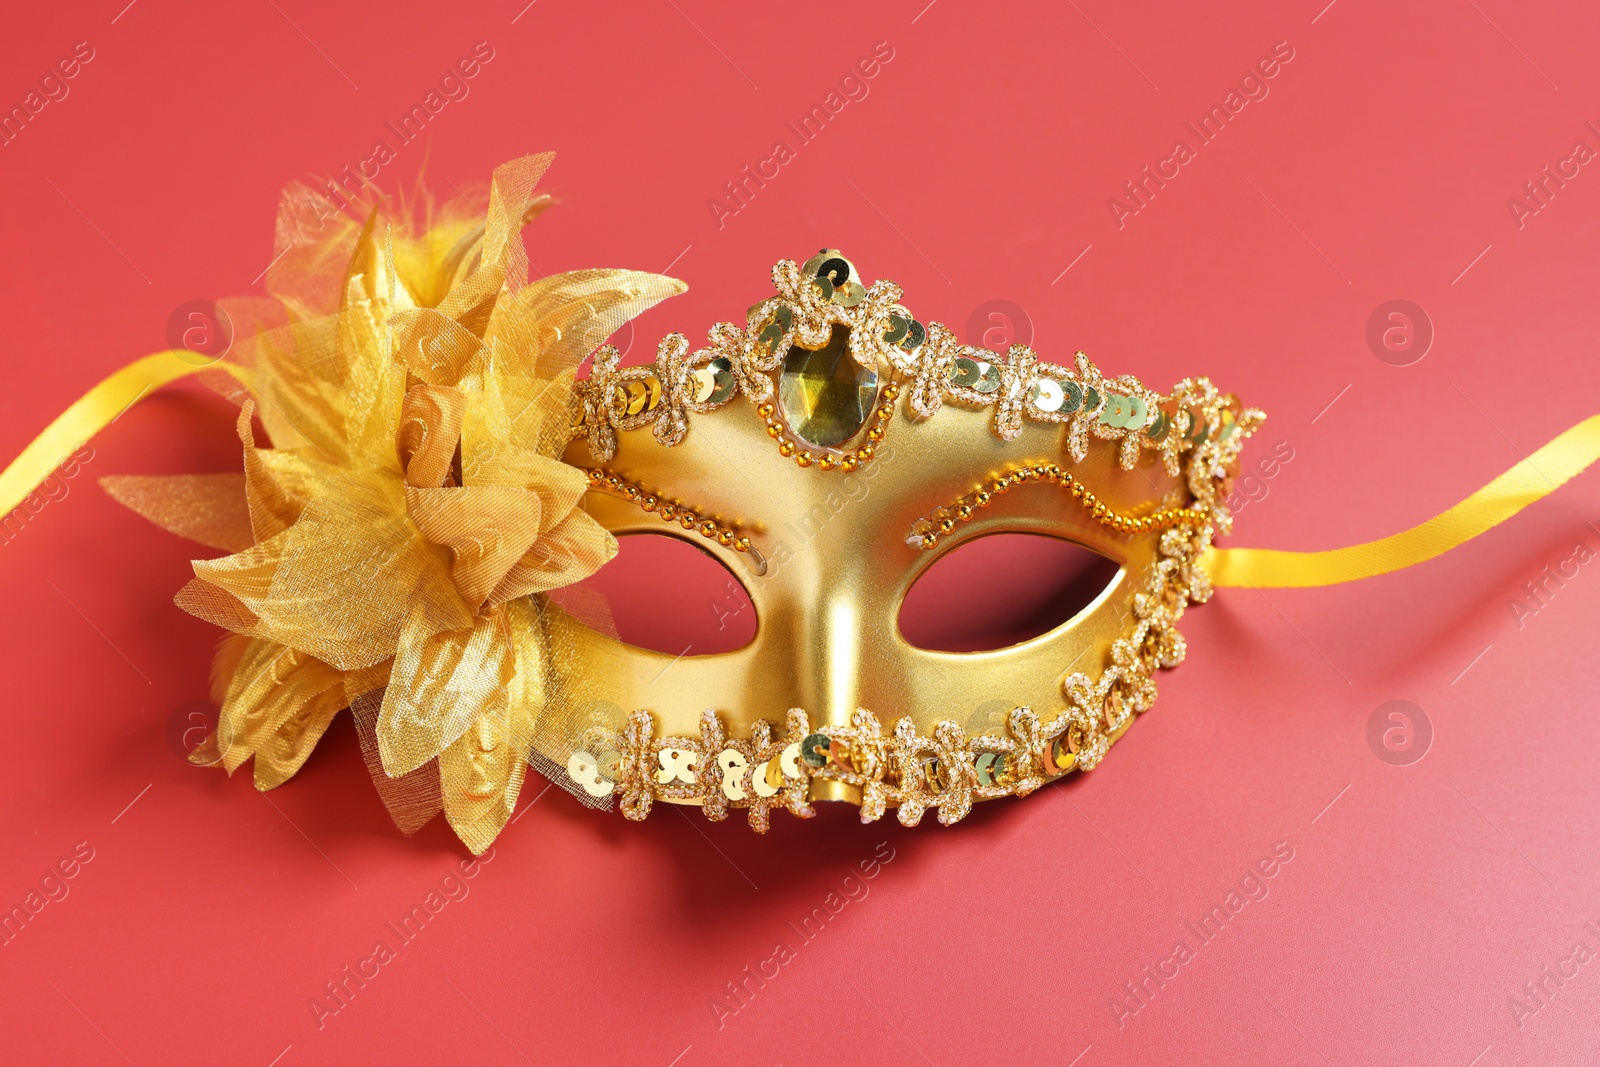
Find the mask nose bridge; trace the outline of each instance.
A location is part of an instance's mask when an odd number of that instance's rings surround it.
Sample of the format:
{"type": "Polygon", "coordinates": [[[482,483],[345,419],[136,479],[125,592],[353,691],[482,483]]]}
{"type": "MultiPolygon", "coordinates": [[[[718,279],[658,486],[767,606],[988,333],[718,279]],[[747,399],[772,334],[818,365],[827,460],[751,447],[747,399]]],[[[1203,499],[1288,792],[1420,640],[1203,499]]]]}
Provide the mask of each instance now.
{"type": "Polygon", "coordinates": [[[861,704],[861,685],[867,639],[861,601],[845,583],[824,581],[820,584],[818,597],[809,613],[808,628],[815,637],[810,650],[796,650],[809,661],[817,705],[817,714],[823,722],[836,725],[848,725],[851,713],[861,704]]]}
{"type": "Polygon", "coordinates": [[[829,541],[817,540],[791,559],[776,588],[765,590],[757,609],[785,618],[786,624],[772,628],[767,655],[783,661],[783,670],[795,678],[800,686],[795,705],[804,708],[814,724],[848,725],[852,712],[868,703],[866,692],[892,683],[900,669],[895,660],[894,647],[901,643],[897,623],[898,603],[894,576],[885,573],[883,561],[861,550],[870,534],[866,530],[830,531],[829,541]]]}

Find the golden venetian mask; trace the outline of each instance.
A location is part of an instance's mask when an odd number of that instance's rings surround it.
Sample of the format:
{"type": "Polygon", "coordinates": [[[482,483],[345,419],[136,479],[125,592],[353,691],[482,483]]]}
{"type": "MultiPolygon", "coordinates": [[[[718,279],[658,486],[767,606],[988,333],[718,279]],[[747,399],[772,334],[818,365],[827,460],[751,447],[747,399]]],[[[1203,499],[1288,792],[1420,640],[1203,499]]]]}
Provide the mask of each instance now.
{"type": "Polygon", "coordinates": [[[1196,561],[1227,518],[1224,487],[1244,440],[1263,417],[1197,379],[1158,395],[1130,377],[1106,378],[1080,353],[1071,367],[1046,363],[1023,345],[1001,354],[960,344],[945,326],[918,321],[892,282],[864,284],[853,262],[828,248],[802,265],[781,261],[772,272],[776,294],[750,307],[743,325],[719,324],[697,351],[679,334],[663,340],[654,365],[622,369],[613,349],[600,349],[592,376],[575,390],[576,437],[565,458],[588,469],[591,514],[615,535],[664,530],[696,542],[739,574],[758,619],[754,639],[738,652],[678,656],[621,645],[590,631],[578,637],[589,690],[610,714],[637,708],[625,737],[569,753],[569,776],[595,795],[621,791],[624,812],[640,817],[655,798],[695,802],[716,811],[743,805],[758,829],[775,803],[803,813],[812,799],[851,800],[873,819],[893,805],[908,824],[933,805],[946,823],[962,817],[973,799],[1025,792],[1075,767],[1090,768],[1155,696],[1154,670],[1179,663],[1185,650],[1174,625],[1187,604],[1210,593],[1196,561]],[[920,650],[903,637],[896,619],[909,588],[942,552],[1001,531],[1071,539],[1120,566],[1109,587],[1079,614],[1046,634],[1012,647],[969,654],[920,650]],[[993,732],[968,731],[969,709],[999,701],[1014,712],[993,732]]]}
{"type": "MultiPolygon", "coordinates": [[[[238,404],[243,473],[103,480],[112,495],[167,528],[228,554],[198,562],[178,605],[231,631],[212,667],[219,726],[191,759],[233,771],[252,759],[258,789],[291,778],[339,710],[350,709],[373,780],[400,828],[411,833],[440,811],[474,852],[486,849],[514,812],[530,766],[586,802],[642,820],[657,800],[698,806],[712,820],[741,808],[759,831],[777,806],[804,817],[820,799],[858,803],[862,819],[959,821],[975,800],[1026,794],[1070,770],[1090,770],[1156,696],[1155,673],[1184,659],[1178,619],[1217,584],[1316,585],[1372,575],[1432,558],[1546,494],[1600,455],[1600,417],[1579,425],[1449,512],[1383,542],[1314,554],[1211,547],[1232,526],[1225,497],[1244,442],[1265,417],[1196,377],[1158,394],[1130,376],[1107,377],[1083,355],[1055,364],[1016,344],[1003,354],[961,344],[947,327],[917,318],[894,282],[866,280],[838,250],[775,266],[771,293],[697,347],[672,333],[649,365],[625,367],[604,340],[632,317],[684,287],[670,278],[622,270],[585,270],[530,280],[519,231],[549,203],[533,189],[552,158],[542,154],[497,168],[486,214],[428,205],[422,221],[373,202],[354,219],[305,186],[285,193],[267,300],[228,303],[238,340],[206,377],[238,404]],[[897,622],[909,588],[946,552],[1002,532],[1044,535],[1081,545],[1116,565],[1107,588],[1069,620],[1023,642],[972,654],[916,648],[897,622]],[[757,616],[753,639],[733,652],[676,655],[627,645],[572,590],[615,555],[618,536],[665,532],[703,548],[736,575],[757,616]],[[255,418],[272,444],[256,445],[255,418]]],[[[82,441],[147,392],[208,362],[177,351],[147,356],[95,387],[0,475],[0,504],[13,507],[82,441]]],[[[953,598],[923,611],[962,613],[953,598]]]]}

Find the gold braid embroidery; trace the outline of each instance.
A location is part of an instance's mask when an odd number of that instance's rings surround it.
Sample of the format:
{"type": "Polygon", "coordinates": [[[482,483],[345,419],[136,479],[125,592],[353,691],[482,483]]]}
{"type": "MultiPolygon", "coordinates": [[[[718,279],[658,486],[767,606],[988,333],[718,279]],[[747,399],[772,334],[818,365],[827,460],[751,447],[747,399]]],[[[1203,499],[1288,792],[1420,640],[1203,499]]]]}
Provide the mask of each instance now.
{"type": "Polygon", "coordinates": [[[964,819],[974,801],[1026,795],[1071,770],[1093,770],[1135,717],[1152,707],[1156,695],[1155,670],[1177,666],[1187,649],[1176,627],[1187,605],[1209,600],[1212,585],[1198,561],[1210,542],[1209,527],[1182,522],[1161,533],[1158,557],[1149,567],[1143,589],[1132,596],[1133,627],[1113,644],[1110,664],[1095,678],[1075,672],[1061,683],[1066,705],[1047,722],[1026,706],[1012,710],[1005,732],[970,736],[959,723],[944,719],[923,734],[907,716],[886,733],[879,719],[865,708],[855,711],[848,726],[822,726],[812,733],[802,709],[789,710],[783,734],[775,739],[770,723],[758,722],[749,741],[727,740],[716,712],[703,712],[699,738],[656,736],[649,711],[633,711],[625,733],[607,742],[624,755],[614,770],[613,788],[621,792],[623,814],[634,820],[646,818],[655,799],[701,805],[709,819],[722,820],[730,809],[747,808],[750,827],[765,833],[771,808],[785,807],[798,817],[810,817],[809,788],[812,779],[838,781],[859,789],[862,822],[876,821],[893,806],[902,825],[914,825],[932,808],[946,826],[964,819]]]}

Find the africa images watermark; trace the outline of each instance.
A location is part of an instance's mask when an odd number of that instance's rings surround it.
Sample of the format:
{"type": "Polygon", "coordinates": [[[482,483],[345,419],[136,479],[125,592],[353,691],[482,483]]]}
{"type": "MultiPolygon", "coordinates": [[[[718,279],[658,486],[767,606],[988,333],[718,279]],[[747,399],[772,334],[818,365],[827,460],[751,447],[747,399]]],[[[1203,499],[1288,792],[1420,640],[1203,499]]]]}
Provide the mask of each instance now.
{"type": "MultiPolygon", "coordinates": [[[[1543,965],[1535,979],[1524,981],[1517,994],[1507,998],[1507,1008],[1520,1031],[1530,1020],[1555,1000],[1570,982],[1578,977],[1582,968],[1595,959],[1596,953],[1586,940],[1581,938],[1575,941],[1567,954],[1556,958],[1553,963],[1543,965]]],[[[1583,923],[1583,932],[1600,940],[1600,927],[1593,920],[1583,923]]]]}
{"type": "Polygon", "coordinates": [[[1571,581],[1579,576],[1581,567],[1596,558],[1596,551],[1585,541],[1580,540],[1568,554],[1543,567],[1536,578],[1525,582],[1522,596],[1508,599],[1507,606],[1518,631],[1526,627],[1527,619],[1540,613],[1571,581]]]}
{"type": "Polygon", "coordinates": [[[724,1028],[728,1019],[751,1006],[759,992],[782,973],[782,969],[798,959],[799,952],[821,935],[850,905],[864,902],[871,890],[870,884],[896,856],[896,851],[886,840],[876,846],[873,855],[857,862],[859,877],[853,873],[842,877],[839,890],[831,890],[824,896],[821,904],[795,922],[786,924],[794,936],[793,943],[786,937],[777,942],[768,956],[755,963],[744,966],[736,979],[725,982],[725,994],[708,999],[708,1007],[720,1030],[724,1028]]]}
{"type": "Polygon", "coordinates": [[[1194,139],[1193,146],[1186,137],[1177,140],[1166,157],[1144,166],[1139,176],[1124,183],[1126,200],[1113,195],[1106,202],[1116,228],[1123,229],[1128,219],[1140,213],[1169,181],[1179,176],[1183,167],[1198,158],[1200,149],[1212,143],[1251,103],[1264,101],[1270,93],[1269,83],[1297,54],[1287,40],[1275,43],[1269,55],[1261,57],[1238,81],[1236,89],[1230,89],[1221,100],[1195,121],[1185,122],[1185,126],[1194,139]]]}
{"type": "Polygon", "coordinates": [[[797,158],[799,150],[817,138],[828,124],[839,116],[850,103],[865,100],[871,90],[868,84],[895,56],[895,51],[886,40],[874,44],[871,54],[862,57],[838,79],[838,88],[829,90],[819,103],[813,106],[797,121],[784,122],[785,135],[775,140],[766,158],[744,166],[737,178],[724,183],[727,200],[716,197],[708,198],[707,205],[718,230],[724,228],[726,221],[747,207],[758,192],[781,173],[781,168],[797,158]]]}
{"type": "Polygon", "coordinates": [[[79,74],[82,68],[97,56],[94,49],[86,39],[73,45],[71,53],[57,61],[54,66],[38,79],[38,88],[27,91],[19,103],[0,113],[0,147],[8,147],[50,104],[63,102],[71,92],[68,82],[79,74]]]}
{"type": "Polygon", "coordinates": [[[417,938],[422,932],[450,903],[464,901],[470,893],[469,881],[481,873],[481,867],[493,861],[494,853],[492,847],[481,856],[459,860],[456,869],[448,871],[437,879],[437,888],[430,887],[421,900],[399,918],[384,924],[384,935],[377,940],[369,954],[356,960],[353,965],[345,965],[334,979],[324,983],[323,994],[308,999],[308,1007],[319,1030],[325,1028],[327,1020],[351,1006],[357,994],[382,973],[382,968],[396,960],[400,951],[417,938]]]}
{"type": "Polygon", "coordinates": [[[37,888],[30,888],[19,902],[0,914],[0,947],[8,947],[22,932],[49,904],[64,901],[70,892],[70,883],[95,856],[95,850],[86,840],[73,845],[71,853],[61,858],[39,878],[37,888]]]}
{"type": "MultiPolygon", "coordinates": [[[[329,218],[345,210],[375,180],[382,169],[398,158],[399,151],[420,137],[429,124],[435,122],[450,103],[464,101],[471,92],[469,82],[480,74],[483,67],[494,60],[497,51],[486,41],[479,41],[472,46],[471,51],[446,69],[437,80],[437,88],[431,88],[415,103],[398,117],[384,124],[384,136],[375,139],[368,154],[353,164],[347,163],[323,183],[322,190],[309,193],[318,210],[313,229],[320,230],[329,218]]],[[[297,233],[294,240],[279,253],[279,258],[289,250],[307,243],[310,236],[297,233]]]]}
{"type": "Polygon", "coordinates": [[[718,631],[725,629],[729,620],[738,617],[750,604],[742,587],[733,578],[728,578],[725,583],[723,595],[713,599],[709,603],[712,613],[716,620],[718,631]]]}
{"type": "Polygon", "coordinates": [[[1197,922],[1184,922],[1183,926],[1189,936],[1180,938],[1168,954],[1143,967],[1137,975],[1124,983],[1125,994],[1121,992],[1107,1000],[1119,1030],[1125,1028],[1128,1021],[1152,1003],[1157,994],[1182,973],[1181,968],[1195,960],[1200,950],[1218,938],[1229,924],[1239,917],[1249,903],[1264,901],[1270,892],[1269,882],[1283,871],[1296,854],[1288,841],[1280,841],[1273,846],[1269,854],[1247,869],[1235,886],[1230,886],[1221,901],[1202,914],[1197,922]]]}
{"type": "MultiPolygon", "coordinates": [[[[874,461],[834,480],[823,498],[797,519],[785,521],[781,528],[773,527],[775,540],[764,557],[765,569],[761,575],[770,579],[818,540],[829,523],[853,503],[859,503],[871,493],[871,482],[896,454],[891,444],[880,442],[874,461]]],[[[722,594],[707,601],[720,632],[750,605],[745,591],[731,577],[726,583],[722,594]]]]}
{"type": "Polygon", "coordinates": [[[81,472],[82,467],[94,459],[95,454],[91,446],[86,444],[79,447],[57,470],[53,472],[11,512],[0,519],[0,545],[7,545],[19,535],[32,519],[51,503],[65,499],[70,493],[69,482],[81,472]]]}
{"type": "Polygon", "coordinates": [[[365,183],[374,179],[383,167],[397,158],[399,150],[421,136],[425,128],[443,112],[450,103],[464,101],[470,93],[470,83],[497,54],[487,41],[480,41],[473,45],[470,54],[459,59],[437,79],[438,89],[429,89],[421,99],[396,119],[385,123],[385,133],[393,135],[397,146],[392,147],[384,136],[374,142],[369,155],[356,164],[359,178],[348,164],[343,167],[338,181],[328,180],[326,188],[331,197],[337,200],[341,191],[357,196],[365,183]]]}
{"type": "Polygon", "coordinates": [[[766,556],[769,576],[786,566],[802,551],[819,538],[828,523],[851,503],[863,500],[871,490],[870,483],[894,457],[895,452],[891,445],[880,443],[874,461],[834,481],[837,488],[830,488],[821,501],[795,521],[785,523],[766,556]],[[793,538],[793,544],[783,537],[784,532],[793,538]]]}
{"type": "MultiPolygon", "coordinates": [[[[1518,230],[1524,229],[1528,220],[1550,205],[1559,191],[1565,188],[1567,183],[1577,178],[1582,168],[1596,158],[1596,150],[1586,141],[1581,139],[1574,142],[1566,158],[1558,159],[1554,165],[1544,165],[1538,176],[1523,183],[1523,194],[1507,198],[1507,207],[1518,230]]],[[[1585,127],[1599,139],[1600,131],[1593,121],[1585,121],[1585,127]]]]}
{"type": "Polygon", "coordinates": [[[1269,482],[1279,474],[1284,466],[1293,461],[1295,454],[1293,447],[1285,440],[1280,440],[1272,448],[1269,454],[1258,457],[1252,467],[1243,469],[1234,483],[1225,503],[1235,516],[1250,503],[1264,501],[1270,493],[1269,482]]]}

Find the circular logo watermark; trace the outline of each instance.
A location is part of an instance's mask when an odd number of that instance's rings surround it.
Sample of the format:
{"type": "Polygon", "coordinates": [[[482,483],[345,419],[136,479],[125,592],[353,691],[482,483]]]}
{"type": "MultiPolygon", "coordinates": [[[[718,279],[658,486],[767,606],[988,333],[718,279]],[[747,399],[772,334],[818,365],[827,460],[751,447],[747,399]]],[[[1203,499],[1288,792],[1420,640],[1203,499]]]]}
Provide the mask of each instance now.
{"type": "Polygon", "coordinates": [[[1024,309],[1012,301],[997,299],[984,302],[974,309],[968,321],[965,340],[967,344],[1005,353],[1012,344],[1031,345],[1034,338],[1034,328],[1031,318],[1024,309]]]}
{"type": "Polygon", "coordinates": [[[230,349],[234,335],[231,319],[223,308],[210,300],[190,300],[178,306],[169,317],[166,332],[167,347],[179,351],[180,358],[198,366],[209,366],[222,359],[230,349]]]}
{"type": "Polygon", "coordinates": [[[1018,706],[1015,702],[997,699],[991,699],[978,704],[969,712],[963,725],[968,733],[975,736],[984,733],[994,732],[1004,735],[1012,710],[1018,706]]]}
{"type": "Polygon", "coordinates": [[[211,766],[220,761],[220,755],[195,764],[190,758],[216,731],[218,719],[218,709],[208,700],[192,700],[179,705],[168,717],[166,735],[169,747],[178,758],[189,765],[211,766]]]}
{"type": "Polygon", "coordinates": [[[1393,766],[1408,766],[1421,760],[1429,750],[1433,737],[1433,726],[1428,716],[1420,706],[1405,700],[1390,700],[1379,706],[1368,719],[1366,733],[1367,745],[1378,759],[1393,766]]]}
{"type": "Polygon", "coordinates": [[[1402,367],[1417,363],[1427,354],[1434,340],[1434,327],[1426,311],[1412,301],[1396,299],[1380,304],[1370,315],[1366,328],[1366,337],[1369,348],[1378,359],[1391,366],[1402,367]]]}

